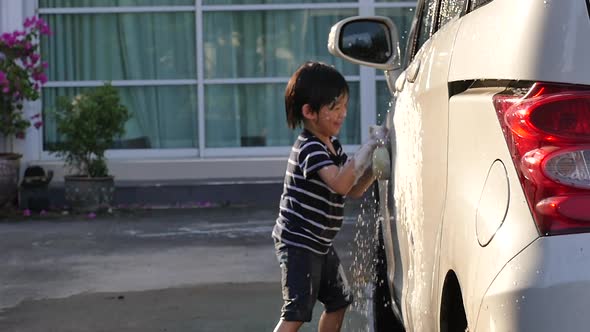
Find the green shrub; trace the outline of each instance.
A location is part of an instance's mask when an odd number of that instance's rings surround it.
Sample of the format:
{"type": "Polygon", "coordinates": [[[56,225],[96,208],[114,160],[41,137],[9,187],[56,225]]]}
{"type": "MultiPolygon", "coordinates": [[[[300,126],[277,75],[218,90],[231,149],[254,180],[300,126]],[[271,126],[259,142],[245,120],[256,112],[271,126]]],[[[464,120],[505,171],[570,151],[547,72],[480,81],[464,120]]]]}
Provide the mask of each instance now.
{"type": "Polygon", "coordinates": [[[86,93],[78,95],[72,99],[65,97],[59,97],[57,103],[57,110],[55,114],[58,132],[60,139],[51,151],[57,155],[63,158],[68,166],[75,171],[73,175],[92,177],[102,177],[108,175],[108,169],[105,158],[105,151],[111,147],[114,141],[125,133],[125,123],[130,118],[130,114],[125,106],[121,104],[118,90],[109,83],[105,83],[104,85],[93,89],[86,93]]]}

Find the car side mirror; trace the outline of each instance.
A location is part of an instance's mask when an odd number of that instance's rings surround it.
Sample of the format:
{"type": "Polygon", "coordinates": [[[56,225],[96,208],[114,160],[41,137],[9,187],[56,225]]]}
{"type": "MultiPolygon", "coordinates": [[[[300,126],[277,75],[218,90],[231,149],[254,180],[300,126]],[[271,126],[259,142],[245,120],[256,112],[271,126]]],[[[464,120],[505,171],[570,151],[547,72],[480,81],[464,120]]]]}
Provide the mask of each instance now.
{"type": "Polygon", "coordinates": [[[379,69],[388,71],[400,68],[400,59],[399,38],[397,29],[394,23],[388,17],[374,16],[361,17],[351,17],[340,21],[332,26],[328,40],[328,48],[330,53],[354,63],[368,66],[379,69]]]}

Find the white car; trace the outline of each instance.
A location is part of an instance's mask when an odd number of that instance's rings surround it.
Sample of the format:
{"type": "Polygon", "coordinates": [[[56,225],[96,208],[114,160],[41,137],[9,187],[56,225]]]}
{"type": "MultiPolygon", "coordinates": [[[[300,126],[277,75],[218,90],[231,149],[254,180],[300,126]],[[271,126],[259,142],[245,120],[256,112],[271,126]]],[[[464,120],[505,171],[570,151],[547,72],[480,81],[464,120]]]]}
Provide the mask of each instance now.
{"type": "Polygon", "coordinates": [[[376,288],[376,330],[435,331],[524,331],[529,332],[590,331],[590,0],[420,0],[418,4],[402,65],[395,24],[385,17],[352,17],[337,23],[330,33],[328,46],[331,53],[355,63],[383,70],[394,100],[386,123],[390,131],[389,149],[391,162],[384,171],[392,176],[379,181],[382,245],[378,248],[387,262],[377,267],[388,282],[376,288]],[[380,305],[383,296],[392,302],[392,306],[380,305]],[[400,324],[387,321],[392,315],[400,324]]]}

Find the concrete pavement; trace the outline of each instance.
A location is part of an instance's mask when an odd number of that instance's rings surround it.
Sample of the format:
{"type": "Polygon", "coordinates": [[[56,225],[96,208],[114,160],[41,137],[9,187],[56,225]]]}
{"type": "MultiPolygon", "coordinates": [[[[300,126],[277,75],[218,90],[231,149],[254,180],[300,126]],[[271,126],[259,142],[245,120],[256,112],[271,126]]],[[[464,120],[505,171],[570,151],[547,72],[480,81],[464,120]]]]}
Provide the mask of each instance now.
{"type": "MultiPolygon", "coordinates": [[[[278,318],[280,306],[280,274],[270,234],[278,210],[274,203],[254,208],[237,206],[204,208],[120,211],[92,218],[85,216],[34,216],[0,220],[0,285],[0,331],[256,331],[271,330],[278,318]]],[[[371,224],[361,206],[350,203],[342,232],[337,236],[336,247],[352,279],[361,279],[369,259],[371,224]]],[[[367,331],[362,302],[347,316],[346,331],[367,331]]],[[[316,321],[322,308],[318,304],[315,316],[316,321]]],[[[315,325],[307,325],[306,330],[315,331],[315,325]]]]}

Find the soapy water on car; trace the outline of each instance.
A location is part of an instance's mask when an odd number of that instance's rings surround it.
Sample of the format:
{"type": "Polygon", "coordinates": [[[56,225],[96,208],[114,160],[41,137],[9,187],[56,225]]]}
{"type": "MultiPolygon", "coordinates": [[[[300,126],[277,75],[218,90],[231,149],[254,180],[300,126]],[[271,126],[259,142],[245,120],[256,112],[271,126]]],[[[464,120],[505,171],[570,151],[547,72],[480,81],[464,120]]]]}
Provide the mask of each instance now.
{"type": "MultiPolygon", "coordinates": [[[[420,260],[423,249],[423,234],[421,228],[424,219],[421,175],[422,171],[422,133],[421,110],[416,110],[410,96],[396,95],[397,102],[391,130],[395,140],[393,148],[395,155],[392,159],[394,174],[389,175],[393,183],[386,179],[382,185],[393,185],[392,197],[388,200],[393,201],[392,214],[397,227],[402,229],[406,235],[410,251],[406,279],[411,280],[407,293],[408,304],[412,307],[413,312],[419,313],[418,317],[407,317],[406,325],[417,332],[422,329],[422,319],[428,319],[429,313],[427,309],[420,307],[428,293],[428,286],[425,282],[424,265],[420,260]]],[[[377,280],[375,271],[376,263],[375,253],[378,245],[379,202],[374,190],[369,190],[363,198],[355,225],[355,240],[350,244],[352,259],[350,268],[351,284],[354,300],[350,310],[359,313],[366,318],[367,326],[353,332],[373,332],[373,311],[372,290],[378,283],[387,282],[386,280],[377,280]]],[[[394,112],[390,103],[387,114],[394,112]]]]}
{"type": "MultiPolygon", "coordinates": [[[[375,271],[376,262],[375,257],[376,247],[378,246],[377,229],[377,224],[378,216],[376,212],[377,200],[372,190],[363,197],[360,207],[360,211],[353,226],[354,228],[354,240],[349,244],[352,261],[349,267],[350,285],[354,299],[349,311],[359,313],[365,323],[352,332],[373,332],[372,322],[373,318],[372,293],[372,288],[378,282],[375,271]]],[[[343,330],[348,331],[347,324],[345,319],[343,330]]],[[[346,319],[352,319],[349,315],[346,319]]]]}
{"type": "Polygon", "coordinates": [[[412,309],[407,311],[405,325],[409,331],[423,331],[423,322],[432,320],[430,311],[425,307],[430,291],[431,285],[426,283],[426,268],[423,261],[424,241],[424,234],[422,226],[424,225],[423,194],[422,174],[423,164],[422,142],[423,142],[422,110],[414,99],[408,88],[397,94],[393,125],[395,132],[395,158],[392,177],[394,182],[392,198],[396,227],[405,237],[397,240],[407,242],[401,245],[407,247],[407,258],[404,279],[408,281],[405,287],[405,295],[406,305],[412,309]]]}
{"type": "MultiPolygon", "coordinates": [[[[343,330],[355,332],[374,332],[371,322],[373,321],[373,305],[372,301],[373,287],[379,283],[386,282],[385,280],[378,280],[375,269],[376,263],[376,249],[379,244],[378,237],[378,229],[377,224],[379,220],[378,206],[379,202],[375,192],[371,187],[363,197],[359,207],[359,211],[354,224],[354,239],[349,245],[352,262],[349,268],[349,274],[351,278],[350,285],[354,299],[350,311],[360,314],[363,318],[364,323],[359,327],[352,331],[345,320],[343,330]]],[[[378,125],[369,127],[369,131],[374,135],[381,138],[376,152],[381,158],[390,156],[377,152],[380,148],[386,151],[386,133],[381,133],[384,129],[378,120],[378,125]]],[[[348,315],[347,319],[358,319],[358,317],[352,318],[348,315]]],[[[374,158],[372,162],[381,162],[374,158]]]]}

